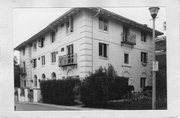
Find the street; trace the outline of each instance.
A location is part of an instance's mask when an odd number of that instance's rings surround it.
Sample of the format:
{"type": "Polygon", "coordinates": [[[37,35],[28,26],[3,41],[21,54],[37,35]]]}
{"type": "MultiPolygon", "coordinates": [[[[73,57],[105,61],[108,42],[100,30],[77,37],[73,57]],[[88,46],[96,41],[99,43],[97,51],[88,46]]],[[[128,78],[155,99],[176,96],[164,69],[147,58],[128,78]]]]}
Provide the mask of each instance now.
{"type": "Polygon", "coordinates": [[[36,104],[32,103],[24,102],[25,103],[21,102],[17,102],[15,103],[16,109],[15,111],[54,111],[61,110],[59,111],[66,110],[80,110],[82,109],[77,107],[79,106],[68,106],[54,105],[45,104],[37,103],[36,104]]]}

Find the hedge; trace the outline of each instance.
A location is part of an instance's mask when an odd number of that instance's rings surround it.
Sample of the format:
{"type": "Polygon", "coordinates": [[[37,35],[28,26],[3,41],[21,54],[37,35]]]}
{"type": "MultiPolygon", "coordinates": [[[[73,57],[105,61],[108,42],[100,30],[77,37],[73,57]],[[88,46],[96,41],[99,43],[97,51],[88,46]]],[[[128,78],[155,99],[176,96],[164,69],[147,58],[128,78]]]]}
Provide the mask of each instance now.
{"type": "Polygon", "coordinates": [[[75,85],[76,87],[79,83],[80,85],[80,80],[76,78],[75,79],[71,78],[72,79],[56,80],[47,80],[41,81],[40,85],[41,91],[42,101],[45,103],[55,104],[70,105],[74,104],[75,95],[74,91],[75,85]]]}

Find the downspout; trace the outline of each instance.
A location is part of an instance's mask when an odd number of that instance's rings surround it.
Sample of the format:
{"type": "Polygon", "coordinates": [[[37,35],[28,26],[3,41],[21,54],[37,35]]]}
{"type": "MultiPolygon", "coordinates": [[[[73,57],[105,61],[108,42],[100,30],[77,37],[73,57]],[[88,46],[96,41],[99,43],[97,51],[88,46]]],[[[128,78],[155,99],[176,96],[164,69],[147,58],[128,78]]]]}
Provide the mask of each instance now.
{"type": "Polygon", "coordinates": [[[100,8],[96,8],[98,9],[97,13],[93,16],[92,23],[92,74],[94,69],[93,68],[93,48],[94,34],[94,20],[96,16],[100,13],[101,9],[100,8]]]}

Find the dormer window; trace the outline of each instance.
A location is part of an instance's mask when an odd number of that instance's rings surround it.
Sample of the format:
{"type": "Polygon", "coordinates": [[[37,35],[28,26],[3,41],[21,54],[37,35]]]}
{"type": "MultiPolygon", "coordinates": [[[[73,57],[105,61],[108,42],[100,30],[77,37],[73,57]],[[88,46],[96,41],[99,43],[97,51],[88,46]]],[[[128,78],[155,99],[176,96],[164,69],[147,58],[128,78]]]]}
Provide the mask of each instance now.
{"type": "Polygon", "coordinates": [[[69,17],[66,22],[66,32],[67,34],[73,32],[73,18],[71,17],[69,17]]]}
{"type": "Polygon", "coordinates": [[[99,18],[99,29],[103,30],[104,31],[108,31],[108,19],[101,16],[99,18]]]}

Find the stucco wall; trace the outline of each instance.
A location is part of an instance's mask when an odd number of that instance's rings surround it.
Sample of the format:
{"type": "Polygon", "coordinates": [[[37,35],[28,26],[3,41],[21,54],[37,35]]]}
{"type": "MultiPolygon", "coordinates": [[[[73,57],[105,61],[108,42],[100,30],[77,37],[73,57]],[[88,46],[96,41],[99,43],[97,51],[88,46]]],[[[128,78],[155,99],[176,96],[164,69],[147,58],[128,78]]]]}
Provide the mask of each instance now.
{"type": "Polygon", "coordinates": [[[130,31],[136,34],[136,45],[132,48],[121,45],[122,35],[121,37],[123,23],[122,24],[115,20],[109,18],[108,25],[108,31],[103,31],[99,29],[98,20],[98,16],[93,20],[94,13],[86,11],[82,11],[73,17],[74,21],[74,30],[71,34],[66,34],[66,26],[61,27],[61,25],[58,26],[56,34],[56,39],[54,43],[51,43],[50,37],[50,33],[45,34],[45,38],[44,47],[42,48],[37,47],[36,51],[31,47],[26,48],[26,56],[23,56],[21,50],[21,62],[28,59],[26,68],[27,67],[29,71],[29,78],[33,78],[36,74],[38,79],[42,79],[43,72],[47,76],[45,77],[51,79],[51,73],[54,72],[56,73],[56,79],[60,79],[63,77],[67,77],[68,73],[75,75],[79,75],[79,77],[83,77],[88,76],[89,72],[95,71],[97,69],[101,66],[107,66],[108,64],[112,64],[117,72],[118,76],[126,76],[130,78],[130,84],[135,85],[135,89],[136,91],[140,90],[140,77],[146,77],[147,81],[146,85],[151,85],[151,74],[152,46],[152,42],[151,37],[147,34],[147,42],[141,42],[141,31],[137,29],[131,28],[130,27],[130,31]],[[74,53],[77,53],[77,68],[72,69],[71,67],[67,67],[64,71],[62,68],[58,67],[58,56],[64,55],[67,53],[66,46],[71,44],[75,45],[74,46],[74,53]],[[108,44],[108,58],[106,59],[99,57],[99,42],[108,44]],[[148,63],[145,67],[141,65],[140,57],[141,51],[148,52],[148,63]],[[51,52],[56,51],[58,52],[57,57],[55,63],[51,63],[51,52]],[[124,53],[129,53],[129,64],[127,65],[124,64],[124,53]],[[30,61],[35,58],[37,59],[37,68],[32,68],[30,61]],[[46,59],[45,65],[42,66],[41,61],[41,56],[45,55],[45,61],[46,59]],[[61,48],[65,48],[62,53],[61,48]]]}

